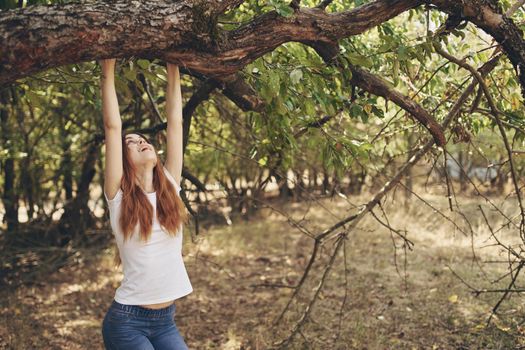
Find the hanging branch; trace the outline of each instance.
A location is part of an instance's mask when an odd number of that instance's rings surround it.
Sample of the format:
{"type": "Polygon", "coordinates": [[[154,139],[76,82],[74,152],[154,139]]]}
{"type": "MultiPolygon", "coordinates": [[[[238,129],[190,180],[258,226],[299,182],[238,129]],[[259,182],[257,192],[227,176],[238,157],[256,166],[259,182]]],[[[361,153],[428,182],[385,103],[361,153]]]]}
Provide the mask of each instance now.
{"type": "Polygon", "coordinates": [[[523,242],[525,243],[525,213],[514,164],[512,150],[508,141],[505,130],[499,118],[500,112],[495,104],[488,88],[479,72],[463,60],[459,60],[442,49],[438,43],[434,42],[434,48],[439,54],[463,68],[469,71],[476,80],[483,91],[490,108],[492,114],[497,124],[508,155],[511,174],[520,210],[521,217],[520,234],[523,242]]]}

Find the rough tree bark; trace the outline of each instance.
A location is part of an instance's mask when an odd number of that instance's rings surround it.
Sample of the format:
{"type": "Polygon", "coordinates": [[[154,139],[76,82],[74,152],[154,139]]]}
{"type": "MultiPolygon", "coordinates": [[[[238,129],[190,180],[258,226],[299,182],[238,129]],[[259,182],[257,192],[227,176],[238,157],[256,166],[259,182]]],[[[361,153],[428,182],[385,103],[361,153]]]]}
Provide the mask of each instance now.
{"type": "Polygon", "coordinates": [[[337,39],[362,33],[409,9],[420,5],[422,1],[410,0],[388,0],[376,1],[345,12],[330,14],[321,9],[299,8],[291,18],[284,18],[273,11],[255,18],[250,22],[234,30],[223,31],[217,23],[218,16],[227,8],[244,1],[220,1],[184,0],[173,2],[156,0],[147,2],[131,1],[117,1],[109,3],[77,4],[46,6],[34,6],[0,12],[0,85],[48,68],[106,57],[129,57],[158,58],[174,62],[179,62],[187,68],[211,76],[219,76],[234,73],[257,58],[286,42],[296,41],[337,53],[338,49],[337,39]]]}
{"type": "Polygon", "coordinates": [[[328,13],[319,8],[297,7],[293,16],[285,18],[273,11],[260,16],[234,30],[222,30],[217,23],[218,16],[226,10],[243,2],[239,0],[222,1],[184,0],[173,2],[157,0],[147,2],[123,1],[45,6],[41,5],[0,12],[0,85],[48,68],[105,57],[128,57],[161,58],[172,61],[179,61],[189,68],[208,75],[215,76],[233,73],[267,52],[288,41],[298,41],[312,46],[323,47],[334,55],[338,52],[337,40],[362,33],[408,10],[426,3],[459,18],[470,21],[494,37],[503,47],[509,58],[517,68],[525,63],[525,43],[520,29],[502,13],[496,0],[379,0],[360,6],[355,9],[338,13],[328,13]]]}

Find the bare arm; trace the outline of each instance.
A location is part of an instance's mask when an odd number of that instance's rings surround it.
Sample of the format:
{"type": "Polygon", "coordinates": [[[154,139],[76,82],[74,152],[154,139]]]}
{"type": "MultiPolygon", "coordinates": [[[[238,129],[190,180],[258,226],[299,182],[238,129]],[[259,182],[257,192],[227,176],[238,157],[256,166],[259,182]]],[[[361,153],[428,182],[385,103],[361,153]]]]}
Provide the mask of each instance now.
{"type": "Polygon", "coordinates": [[[180,186],[182,174],[183,154],[183,134],[182,101],[180,79],[180,75],[178,66],[173,64],[167,63],[167,69],[168,81],[166,101],[167,123],[167,155],[165,165],[166,168],[180,186]]]}
{"type": "Polygon", "coordinates": [[[105,135],[106,154],[105,161],[104,190],[109,200],[113,199],[120,188],[121,180],[123,173],[122,148],[121,132],[122,126],[115,86],[114,81],[115,59],[105,59],[100,61],[102,68],[101,88],[103,116],[105,135]]]}

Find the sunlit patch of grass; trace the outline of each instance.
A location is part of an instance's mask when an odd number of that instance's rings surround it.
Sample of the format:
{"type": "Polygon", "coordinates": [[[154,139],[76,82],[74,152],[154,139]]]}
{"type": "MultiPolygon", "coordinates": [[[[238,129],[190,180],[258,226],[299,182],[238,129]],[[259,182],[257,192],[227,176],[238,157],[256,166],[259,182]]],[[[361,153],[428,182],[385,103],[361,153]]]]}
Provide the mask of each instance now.
{"type": "Polygon", "coordinates": [[[57,328],[58,333],[63,336],[67,335],[71,335],[75,332],[81,331],[90,328],[98,329],[100,326],[100,321],[97,319],[90,318],[86,319],[78,319],[66,321],[65,323],[57,328]]]}
{"type": "MultiPolygon", "coordinates": [[[[222,257],[243,256],[252,255],[257,257],[267,254],[271,254],[279,250],[285,250],[294,243],[293,235],[289,226],[273,216],[263,221],[240,221],[231,226],[216,227],[204,234],[207,236],[198,243],[199,251],[219,258],[222,257]]],[[[188,250],[192,249],[191,244],[188,244],[188,250]]]]}

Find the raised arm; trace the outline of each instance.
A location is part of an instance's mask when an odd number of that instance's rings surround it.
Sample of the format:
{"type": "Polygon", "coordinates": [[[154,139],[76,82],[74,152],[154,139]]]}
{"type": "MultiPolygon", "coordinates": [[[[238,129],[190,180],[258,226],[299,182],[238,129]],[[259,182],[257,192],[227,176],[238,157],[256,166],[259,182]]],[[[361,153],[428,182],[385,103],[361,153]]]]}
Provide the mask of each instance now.
{"type": "Polygon", "coordinates": [[[122,126],[115,86],[114,81],[115,59],[105,59],[99,61],[102,68],[101,87],[102,105],[105,136],[106,154],[105,159],[104,190],[109,200],[113,199],[119,190],[123,173],[122,148],[122,143],[121,134],[122,126]]]}
{"type": "Polygon", "coordinates": [[[168,63],[167,68],[168,82],[166,99],[167,125],[167,155],[165,165],[166,168],[180,186],[180,184],[182,174],[183,154],[183,134],[182,101],[180,79],[180,75],[178,66],[173,64],[168,63]]]}

